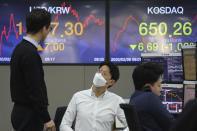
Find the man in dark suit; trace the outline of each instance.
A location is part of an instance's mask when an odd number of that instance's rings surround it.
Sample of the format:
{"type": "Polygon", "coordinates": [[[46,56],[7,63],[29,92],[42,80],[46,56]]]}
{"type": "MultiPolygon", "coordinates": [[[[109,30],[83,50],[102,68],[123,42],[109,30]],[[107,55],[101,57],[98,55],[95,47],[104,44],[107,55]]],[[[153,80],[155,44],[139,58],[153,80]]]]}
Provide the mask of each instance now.
{"type": "Polygon", "coordinates": [[[151,63],[148,63],[137,66],[134,70],[133,75],[132,75],[135,87],[135,91],[133,95],[131,96],[130,100],[130,104],[135,104],[140,123],[142,130],[143,131],[167,131],[171,125],[174,119],[173,117],[167,110],[162,103],[159,97],[160,93],[162,89],[161,86],[162,80],[161,76],[163,72],[163,69],[156,65],[151,63]]]}
{"type": "Polygon", "coordinates": [[[46,87],[44,79],[44,73],[42,65],[42,61],[37,51],[38,44],[40,41],[44,41],[48,34],[50,30],[51,14],[43,9],[35,9],[28,13],[26,17],[26,21],[27,35],[23,39],[16,47],[13,52],[11,59],[10,66],[11,74],[10,85],[11,97],[14,104],[13,111],[12,109],[11,119],[13,127],[17,131],[43,131],[43,128],[46,128],[47,130],[56,131],[54,122],[51,119],[48,110],[48,100],[46,87]]]}

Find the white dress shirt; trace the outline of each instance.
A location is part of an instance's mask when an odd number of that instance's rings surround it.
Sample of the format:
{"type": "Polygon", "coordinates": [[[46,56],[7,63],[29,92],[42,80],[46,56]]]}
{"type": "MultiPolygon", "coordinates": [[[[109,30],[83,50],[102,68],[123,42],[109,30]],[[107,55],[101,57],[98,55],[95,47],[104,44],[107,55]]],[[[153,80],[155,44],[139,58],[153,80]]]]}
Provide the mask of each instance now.
{"type": "Polygon", "coordinates": [[[124,131],[129,131],[124,113],[124,111],[120,108],[119,104],[121,103],[125,103],[123,99],[119,96],[106,90],[104,94],[103,93],[100,97],[96,97],[91,87],[90,89],[81,91],[74,94],[71,100],[63,117],[60,127],[60,131],[74,131],[71,127],[76,117],[75,130],[76,131],[112,131],[112,126],[114,123],[115,117],[117,116],[121,123],[126,127],[124,131]]]}

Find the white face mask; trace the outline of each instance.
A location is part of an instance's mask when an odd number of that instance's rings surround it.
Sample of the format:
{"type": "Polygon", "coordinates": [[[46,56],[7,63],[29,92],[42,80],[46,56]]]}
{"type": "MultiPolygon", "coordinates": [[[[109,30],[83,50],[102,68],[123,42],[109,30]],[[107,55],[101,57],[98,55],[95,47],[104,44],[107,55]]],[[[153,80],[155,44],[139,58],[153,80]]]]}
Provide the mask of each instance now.
{"type": "Polygon", "coordinates": [[[107,81],[105,80],[101,73],[96,73],[93,80],[93,84],[97,87],[100,87],[105,86],[107,81]]]}

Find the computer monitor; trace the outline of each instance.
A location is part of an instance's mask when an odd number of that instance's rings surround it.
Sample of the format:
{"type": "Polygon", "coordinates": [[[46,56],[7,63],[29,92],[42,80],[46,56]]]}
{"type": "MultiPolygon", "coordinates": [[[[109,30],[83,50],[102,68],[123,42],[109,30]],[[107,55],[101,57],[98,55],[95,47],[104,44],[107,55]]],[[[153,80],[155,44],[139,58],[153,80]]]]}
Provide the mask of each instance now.
{"type": "Polygon", "coordinates": [[[184,107],[187,103],[187,102],[191,100],[196,98],[196,89],[197,81],[184,81],[184,107]]]}
{"type": "Polygon", "coordinates": [[[162,83],[182,83],[183,79],[183,75],[182,58],[181,53],[171,53],[167,54],[155,53],[142,53],[141,57],[142,61],[142,63],[145,63],[150,62],[156,64],[160,66],[164,69],[164,72],[162,76],[162,83]]]}
{"type": "Polygon", "coordinates": [[[183,84],[162,84],[162,88],[161,97],[160,95],[163,104],[164,104],[166,108],[170,113],[174,114],[178,114],[182,112],[183,96],[183,84]]]}

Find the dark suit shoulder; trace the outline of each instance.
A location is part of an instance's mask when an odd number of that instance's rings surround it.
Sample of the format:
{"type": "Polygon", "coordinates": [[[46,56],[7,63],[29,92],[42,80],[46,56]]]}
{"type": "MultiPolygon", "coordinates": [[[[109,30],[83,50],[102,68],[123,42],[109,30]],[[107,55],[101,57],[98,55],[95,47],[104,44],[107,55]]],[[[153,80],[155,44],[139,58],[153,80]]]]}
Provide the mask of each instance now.
{"type": "Polygon", "coordinates": [[[18,67],[16,68],[23,68],[23,65],[26,63],[30,63],[34,61],[37,61],[38,63],[42,63],[42,61],[39,54],[38,55],[37,49],[33,44],[25,40],[22,40],[16,47],[13,52],[11,57],[11,61],[10,63],[11,67],[14,65],[19,65],[15,67],[14,68],[18,67]]]}
{"type": "Polygon", "coordinates": [[[20,50],[25,52],[29,52],[29,51],[33,52],[37,52],[37,48],[31,43],[29,41],[23,40],[17,45],[16,50],[20,50]]]}
{"type": "Polygon", "coordinates": [[[130,104],[135,104],[137,108],[141,111],[146,110],[146,111],[148,110],[152,110],[153,108],[158,106],[162,104],[160,100],[159,96],[155,95],[154,93],[150,92],[136,91],[132,96],[130,100],[130,104]]]}
{"type": "Polygon", "coordinates": [[[131,100],[132,100],[136,101],[135,100],[139,101],[143,100],[144,101],[148,101],[152,100],[159,99],[159,97],[153,93],[151,92],[150,92],[137,91],[131,96],[131,100]]]}
{"type": "Polygon", "coordinates": [[[16,47],[13,52],[12,57],[13,58],[17,58],[15,57],[19,58],[18,57],[22,58],[29,57],[38,57],[39,53],[38,55],[37,49],[33,44],[28,41],[24,40],[22,40],[16,47]]]}

